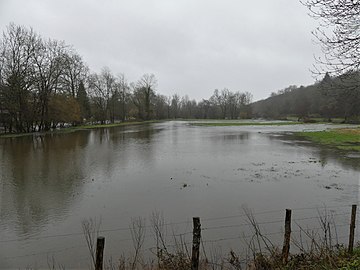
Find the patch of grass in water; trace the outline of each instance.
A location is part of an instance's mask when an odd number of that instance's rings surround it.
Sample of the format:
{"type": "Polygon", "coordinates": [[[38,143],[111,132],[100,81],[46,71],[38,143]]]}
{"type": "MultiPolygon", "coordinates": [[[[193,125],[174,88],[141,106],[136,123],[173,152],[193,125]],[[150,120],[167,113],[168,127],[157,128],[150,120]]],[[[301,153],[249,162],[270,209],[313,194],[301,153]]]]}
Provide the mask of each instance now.
{"type": "Polygon", "coordinates": [[[130,122],[126,122],[107,124],[100,124],[90,125],[86,125],[71,127],[69,128],[72,129],[78,130],[81,129],[90,129],[103,128],[107,128],[123,126],[137,125],[146,124],[157,123],[161,121],[153,120],[151,121],[142,121],[130,122]]]}
{"type": "Polygon", "coordinates": [[[302,122],[205,122],[201,123],[191,123],[191,125],[198,126],[277,126],[292,125],[305,124],[302,122]]]}
{"type": "Polygon", "coordinates": [[[338,149],[343,150],[360,151],[360,128],[345,128],[343,129],[336,129],[323,131],[309,132],[297,132],[296,134],[314,142],[326,145],[332,146],[338,149]]]}

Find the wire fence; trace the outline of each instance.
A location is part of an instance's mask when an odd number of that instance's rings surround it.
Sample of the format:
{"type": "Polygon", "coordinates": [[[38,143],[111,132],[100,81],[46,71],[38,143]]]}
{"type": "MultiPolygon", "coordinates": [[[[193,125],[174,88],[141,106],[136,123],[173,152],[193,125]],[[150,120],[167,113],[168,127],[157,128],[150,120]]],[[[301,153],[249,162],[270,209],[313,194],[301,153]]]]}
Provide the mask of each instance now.
{"type": "MultiPolygon", "coordinates": [[[[240,214],[212,217],[201,217],[201,245],[205,256],[215,245],[226,248],[235,248],[246,247],[254,237],[261,237],[272,243],[276,246],[281,247],[286,231],[284,224],[284,208],[266,211],[254,212],[247,210],[240,214]]],[[[352,224],[351,215],[352,205],[317,206],[292,209],[291,229],[291,242],[303,241],[302,245],[306,246],[305,237],[311,242],[316,237],[320,241],[331,241],[331,245],[347,244],[357,239],[356,234],[353,239],[349,239],[352,224]]],[[[88,250],[84,236],[84,231],[79,231],[22,238],[0,239],[0,244],[18,243],[24,241],[39,241],[50,239],[57,243],[59,239],[72,238],[64,242],[74,241],[81,244],[73,246],[66,246],[35,252],[30,252],[19,255],[2,257],[6,260],[14,260],[27,257],[54,256],[72,253],[82,250],[85,255],[88,250]]],[[[189,228],[192,223],[192,219],[160,224],[163,231],[163,241],[167,249],[179,250],[179,245],[186,246],[189,251],[194,242],[194,231],[189,228]],[[172,228],[181,226],[182,230],[172,228]]],[[[123,254],[119,250],[134,243],[134,227],[124,227],[105,228],[97,230],[97,235],[103,235],[110,240],[110,246],[118,247],[107,250],[105,246],[105,257],[114,258],[123,254]],[[129,236],[122,238],[117,237],[120,231],[129,236]]],[[[144,252],[149,252],[150,256],[159,248],[158,243],[154,245],[150,244],[157,238],[154,232],[154,224],[143,225],[141,229],[149,231],[142,240],[145,244],[141,247],[144,252]]],[[[83,256],[84,262],[89,256],[83,256]]],[[[296,251],[296,245],[292,248],[296,251]]]]}
{"type": "MultiPolygon", "coordinates": [[[[62,234],[55,234],[40,236],[22,238],[4,239],[0,240],[0,243],[15,242],[26,240],[39,240],[49,238],[69,237],[78,236],[82,236],[84,235],[83,231],[77,231],[79,232],[74,232],[62,234]]],[[[345,204],[347,205],[327,206],[319,206],[300,208],[292,208],[293,212],[297,211],[308,210],[329,210],[327,211],[335,210],[339,210],[347,207],[350,208],[352,204],[345,204]]],[[[245,214],[239,214],[237,215],[224,216],[216,217],[202,218],[201,221],[208,221],[225,220],[237,218],[245,218],[248,216],[245,214]]],[[[116,232],[121,231],[131,231],[130,227],[117,227],[113,228],[103,229],[99,230],[100,233],[116,232]]],[[[268,211],[256,212],[252,213],[252,215],[258,217],[262,215],[278,213],[284,212],[284,209],[279,209],[277,210],[272,210],[268,211]]],[[[173,226],[187,224],[191,224],[191,220],[184,221],[174,222],[162,224],[165,226],[173,226]]],[[[317,219],[321,216],[317,215],[315,216],[307,217],[303,218],[293,219],[293,221],[297,221],[311,219],[317,219]]],[[[259,224],[281,223],[284,220],[280,219],[279,220],[263,222],[259,222],[259,224]]],[[[250,225],[247,223],[245,224],[235,224],[232,226],[250,225]]],[[[152,228],[152,225],[147,225],[143,228],[152,228]]],[[[346,214],[336,214],[339,215],[348,215],[346,214]]],[[[360,212],[360,209],[356,210],[360,212]]],[[[360,203],[358,202],[354,204],[360,203]]]]}

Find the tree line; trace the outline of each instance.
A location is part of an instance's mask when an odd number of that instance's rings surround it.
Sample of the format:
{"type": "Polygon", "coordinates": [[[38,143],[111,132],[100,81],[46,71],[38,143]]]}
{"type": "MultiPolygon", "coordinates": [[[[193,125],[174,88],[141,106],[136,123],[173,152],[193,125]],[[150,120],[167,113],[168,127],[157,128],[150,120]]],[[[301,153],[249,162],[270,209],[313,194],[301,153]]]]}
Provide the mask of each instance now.
{"type": "Polygon", "coordinates": [[[68,45],[63,41],[43,38],[31,28],[10,24],[0,37],[0,124],[5,132],[14,132],[19,133],[41,131],[46,131],[67,125],[78,125],[84,123],[113,123],[118,121],[186,118],[206,118],[233,119],[251,117],[250,105],[253,96],[248,92],[234,92],[227,89],[215,90],[209,99],[204,99],[198,102],[186,96],[181,97],[177,94],[167,96],[156,93],[157,80],[154,74],[145,74],[135,82],[129,82],[124,74],[120,73],[116,75],[108,68],[104,67],[99,73],[91,72],[82,58],[73,47],[68,45]]]}
{"type": "Polygon", "coordinates": [[[338,76],[331,77],[327,72],[322,80],[312,85],[306,87],[302,86],[298,87],[294,85],[288,87],[277,92],[273,92],[268,99],[259,101],[252,104],[252,112],[254,117],[277,119],[282,119],[291,116],[296,117],[300,120],[308,120],[311,118],[322,118],[327,121],[331,121],[335,118],[342,118],[344,122],[351,123],[358,123],[360,120],[360,72],[351,72],[338,76]]]}

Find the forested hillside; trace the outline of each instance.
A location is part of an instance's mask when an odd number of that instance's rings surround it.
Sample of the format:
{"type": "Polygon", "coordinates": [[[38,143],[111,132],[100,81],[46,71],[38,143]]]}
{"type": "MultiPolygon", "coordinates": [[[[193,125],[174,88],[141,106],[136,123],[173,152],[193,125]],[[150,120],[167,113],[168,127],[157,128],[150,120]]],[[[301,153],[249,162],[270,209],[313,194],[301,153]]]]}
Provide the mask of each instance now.
{"type": "Polygon", "coordinates": [[[339,77],[331,78],[328,73],[321,81],[309,86],[299,86],[301,87],[292,86],[271,94],[270,98],[253,103],[252,108],[253,117],[263,118],[280,119],[292,116],[301,119],[306,119],[311,117],[320,118],[330,121],[334,118],[343,118],[345,122],[358,122],[360,114],[360,92],[359,81],[360,83],[359,73],[351,73],[339,77]]]}

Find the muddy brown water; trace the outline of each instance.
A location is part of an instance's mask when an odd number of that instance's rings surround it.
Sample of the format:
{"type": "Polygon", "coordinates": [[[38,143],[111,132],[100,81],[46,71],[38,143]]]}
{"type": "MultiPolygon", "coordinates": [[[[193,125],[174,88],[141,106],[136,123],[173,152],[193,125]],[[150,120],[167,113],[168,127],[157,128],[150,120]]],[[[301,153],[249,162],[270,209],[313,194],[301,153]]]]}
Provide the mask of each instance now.
{"type": "Polygon", "coordinates": [[[0,139],[0,269],[11,268],[23,269],[27,267],[40,268],[48,266],[48,261],[54,259],[68,268],[86,268],[91,264],[81,228],[82,221],[88,218],[101,219],[101,234],[106,237],[105,257],[116,259],[122,254],[130,255],[132,247],[130,227],[133,218],[144,217],[146,224],[146,236],[143,248],[145,254],[151,255],[155,246],[150,221],[151,212],[161,213],[168,225],[164,227],[171,246],[173,234],[181,234],[185,242],[191,242],[192,216],[200,216],[202,224],[205,247],[226,252],[231,249],[240,250],[252,232],[244,215],[244,208],[250,209],[266,235],[276,244],[281,244],[285,208],[293,208],[293,231],[299,230],[297,225],[314,230],[319,229],[319,213],[326,210],[337,222],[336,236],[339,242],[347,242],[350,205],[359,201],[359,188],[360,156],[356,153],[345,153],[326,147],[321,147],[293,136],[291,132],[305,130],[321,130],[335,126],[319,125],[207,127],[190,125],[186,122],[174,121],[147,125],[80,131],[68,134],[58,134],[4,139],[0,139]]]}

